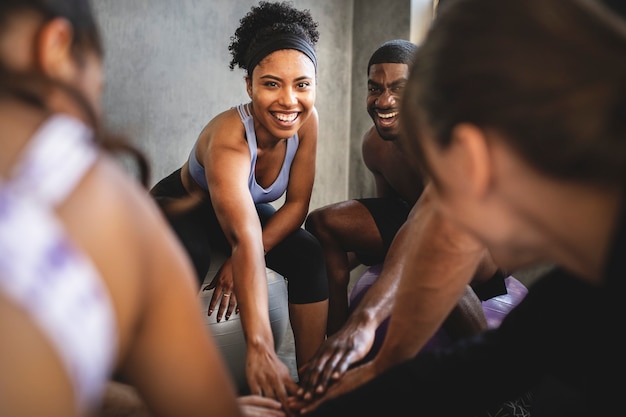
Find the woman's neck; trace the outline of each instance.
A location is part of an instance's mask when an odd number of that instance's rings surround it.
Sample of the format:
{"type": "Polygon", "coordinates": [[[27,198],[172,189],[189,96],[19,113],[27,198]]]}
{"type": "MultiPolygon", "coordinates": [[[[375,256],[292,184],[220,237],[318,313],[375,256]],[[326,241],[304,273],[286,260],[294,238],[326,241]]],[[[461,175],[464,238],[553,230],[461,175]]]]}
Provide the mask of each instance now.
{"type": "Polygon", "coordinates": [[[603,279],[603,275],[614,238],[614,232],[620,220],[622,204],[622,193],[618,187],[601,187],[595,184],[588,184],[551,178],[530,169],[522,174],[518,173],[507,188],[504,184],[501,188],[504,196],[529,228],[533,228],[541,238],[544,252],[550,260],[591,282],[598,283],[603,279]]]}
{"type": "Polygon", "coordinates": [[[44,120],[45,116],[44,112],[28,104],[15,99],[2,99],[0,102],[0,125],[2,128],[0,131],[0,175],[4,177],[8,175],[18,156],[44,120]]]}

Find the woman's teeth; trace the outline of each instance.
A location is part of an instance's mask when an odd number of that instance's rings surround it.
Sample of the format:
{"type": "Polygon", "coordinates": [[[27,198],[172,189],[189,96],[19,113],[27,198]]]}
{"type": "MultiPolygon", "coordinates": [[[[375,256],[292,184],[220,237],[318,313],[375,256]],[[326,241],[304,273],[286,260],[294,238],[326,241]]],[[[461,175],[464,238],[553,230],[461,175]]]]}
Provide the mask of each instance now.
{"type": "Polygon", "coordinates": [[[299,113],[291,113],[287,114],[279,113],[273,113],[273,116],[279,120],[283,122],[290,122],[294,121],[297,117],[299,113]]]}

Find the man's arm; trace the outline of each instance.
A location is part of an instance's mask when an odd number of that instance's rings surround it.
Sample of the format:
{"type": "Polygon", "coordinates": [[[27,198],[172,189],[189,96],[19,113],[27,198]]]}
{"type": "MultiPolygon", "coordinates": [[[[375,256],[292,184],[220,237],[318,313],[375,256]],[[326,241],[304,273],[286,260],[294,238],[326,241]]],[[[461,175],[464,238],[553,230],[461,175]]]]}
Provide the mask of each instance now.
{"type": "MultiPolygon", "coordinates": [[[[396,298],[391,314],[391,318],[385,340],[373,364],[377,374],[402,361],[415,356],[440,327],[453,310],[468,288],[469,284],[481,268],[489,267],[496,271],[486,248],[473,237],[446,219],[433,204],[432,186],[427,186],[418,203],[411,213],[406,232],[406,239],[398,243],[403,246],[398,251],[403,255],[397,261],[400,265],[396,266],[401,275],[396,292],[396,298]]],[[[485,317],[472,313],[463,317],[469,318],[468,323],[478,329],[483,326],[471,322],[485,317]]],[[[480,307],[480,303],[474,304],[480,307]]]]}
{"type": "MultiPolygon", "coordinates": [[[[442,325],[469,288],[468,284],[484,265],[491,265],[495,269],[484,246],[441,216],[434,205],[431,194],[433,186],[427,186],[422,196],[411,211],[408,218],[394,239],[385,261],[385,265],[377,281],[372,285],[339,334],[361,341],[370,342],[365,347],[355,343],[351,348],[364,355],[369,351],[377,326],[391,313],[391,319],[383,345],[374,360],[349,371],[348,366],[360,359],[352,352],[347,353],[339,359],[331,358],[317,371],[317,386],[309,381],[309,395],[304,397],[305,401],[314,401],[306,408],[315,408],[319,403],[351,390],[363,384],[393,365],[416,355],[442,325]],[[335,383],[326,391],[331,381],[335,383]]],[[[464,326],[478,330],[485,327],[481,304],[475,299],[459,306],[473,311],[471,315],[464,314],[464,326]]]]}
{"type": "Polygon", "coordinates": [[[348,317],[344,325],[336,332],[330,336],[306,366],[306,370],[301,371],[300,388],[297,394],[307,401],[325,392],[329,384],[340,379],[352,364],[362,359],[368,353],[372,346],[375,338],[376,330],[382,321],[388,317],[395,301],[398,288],[399,278],[401,276],[403,263],[395,260],[401,256],[400,251],[393,248],[400,248],[404,246],[403,241],[408,238],[408,228],[406,222],[396,235],[385,260],[385,266],[374,283],[365,294],[363,298],[348,317]]]}

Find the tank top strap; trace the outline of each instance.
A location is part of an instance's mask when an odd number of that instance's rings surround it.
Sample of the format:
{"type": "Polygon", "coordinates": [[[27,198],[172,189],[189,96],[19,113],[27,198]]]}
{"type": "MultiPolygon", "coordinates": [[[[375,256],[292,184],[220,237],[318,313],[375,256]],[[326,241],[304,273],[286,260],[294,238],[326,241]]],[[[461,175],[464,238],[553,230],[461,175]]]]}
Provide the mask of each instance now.
{"type": "Polygon", "coordinates": [[[240,104],[236,107],[238,112],[246,133],[246,139],[250,153],[251,157],[251,165],[253,169],[255,165],[257,157],[257,148],[256,133],[254,129],[254,120],[250,108],[250,103],[240,104]]]}
{"type": "Polygon", "coordinates": [[[94,163],[98,155],[96,147],[91,141],[93,134],[90,128],[70,116],[56,115],[45,121],[31,140],[27,146],[20,161],[11,174],[11,186],[23,188],[24,194],[29,194],[41,203],[45,203],[51,206],[56,206],[70,194],[87,171],[94,163]]]}
{"type": "Polygon", "coordinates": [[[249,119],[253,118],[250,107],[250,103],[244,103],[237,106],[236,107],[242,121],[243,122],[244,122],[249,119]]]}

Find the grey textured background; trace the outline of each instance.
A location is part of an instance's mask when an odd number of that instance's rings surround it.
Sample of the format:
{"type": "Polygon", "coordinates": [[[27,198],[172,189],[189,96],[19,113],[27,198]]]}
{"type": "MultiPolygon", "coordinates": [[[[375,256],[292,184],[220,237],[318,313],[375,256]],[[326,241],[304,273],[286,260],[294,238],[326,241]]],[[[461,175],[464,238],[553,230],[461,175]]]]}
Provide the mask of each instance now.
{"type": "MultiPolygon", "coordinates": [[[[103,33],[105,48],[105,78],[104,105],[105,125],[117,132],[124,134],[148,156],[152,166],[151,185],[183,164],[200,130],[214,115],[247,99],[242,69],[230,70],[228,44],[240,20],[258,1],[244,0],[93,0],[93,6],[103,33]]],[[[410,39],[411,0],[296,0],[291,3],[298,8],[311,10],[312,17],[319,22],[317,107],[320,121],[316,177],[310,209],[349,198],[372,195],[374,188],[373,179],[362,163],[360,151],[361,136],[372,123],[365,109],[366,79],[366,63],[373,50],[384,41],[394,38],[410,39]]]]}
{"type": "MultiPolygon", "coordinates": [[[[247,100],[243,70],[229,70],[230,55],[227,46],[240,20],[258,1],[248,0],[91,0],[102,30],[105,47],[105,85],[103,106],[106,126],[129,137],[148,157],[152,166],[152,184],[182,165],[200,131],[213,116],[228,108],[247,100]]],[[[350,198],[374,195],[373,178],[362,162],[360,149],[362,136],[372,123],[365,109],[366,85],[366,66],[370,55],[382,42],[396,38],[411,39],[418,43],[427,28],[432,11],[431,0],[295,0],[291,2],[297,8],[308,9],[319,24],[317,109],[320,117],[317,169],[310,209],[350,198]]],[[[530,283],[542,268],[532,268],[515,273],[526,283],[530,283]]]]}

